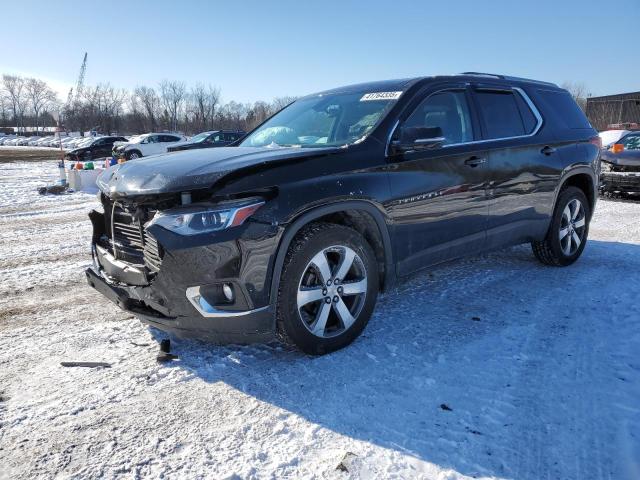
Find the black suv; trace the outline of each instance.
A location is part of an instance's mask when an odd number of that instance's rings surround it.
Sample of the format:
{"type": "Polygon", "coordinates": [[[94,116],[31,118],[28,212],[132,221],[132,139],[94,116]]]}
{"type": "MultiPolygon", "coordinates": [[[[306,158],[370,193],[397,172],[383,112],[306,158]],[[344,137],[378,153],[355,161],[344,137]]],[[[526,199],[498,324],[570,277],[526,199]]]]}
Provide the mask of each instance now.
{"type": "Polygon", "coordinates": [[[89,284],[148,324],[176,334],[223,342],[254,342],[277,337],[311,354],[322,354],[348,345],[363,331],[373,311],[378,293],[415,271],[451,259],[516,244],[531,243],[535,257],[547,265],[570,266],[583,252],[596,197],[601,140],[567,91],[549,83],[497,75],[468,73],[460,75],[383,81],[344,87],[300,98],[260,125],[235,146],[173,153],[114,166],[98,178],[104,212],[92,211],[94,268],[85,271],[89,284]]]}
{"type": "Polygon", "coordinates": [[[246,135],[246,132],[238,130],[216,130],[214,131],[203,132],[194,136],[187,141],[177,143],[167,148],[167,152],[174,152],[184,150],[228,146],[246,135]]]}
{"type": "Polygon", "coordinates": [[[115,142],[125,142],[128,140],[124,137],[114,136],[107,136],[103,137],[99,137],[93,140],[87,139],[87,144],[73,149],[66,153],[64,157],[68,160],[77,161],[91,160],[111,156],[112,149],[115,142]]]}

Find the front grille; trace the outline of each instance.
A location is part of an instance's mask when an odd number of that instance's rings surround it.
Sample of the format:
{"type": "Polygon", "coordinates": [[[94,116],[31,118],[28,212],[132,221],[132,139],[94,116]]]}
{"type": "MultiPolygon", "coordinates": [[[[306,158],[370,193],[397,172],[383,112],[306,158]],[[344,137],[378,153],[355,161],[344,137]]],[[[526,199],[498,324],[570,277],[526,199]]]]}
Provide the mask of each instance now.
{"type": "MultiPolygon", "coordinates": [[[[142,216],[141,221],[137,220],[133,213],[116,206],[113,212],[112,230],[113,234],[111,241],[117,258],[126,262],[138,265],[144,265],[151,271],[156,272],[160,270],[162,259],[164,253],[162,248],[154,237],[141,226],[154,216],[156,210],[147,210],[143,215],[137,214],[138,217],[142,216]]],[[[111,225],[109,225],[108,230],[111,234],[111,225]]]]}
{"type": "Polygon", "coordinates": [[[144,263],[150,270],[155,272],[159,271],[161,266],[162,260],[162,253],[161,248],[158,244],[156,239],[152,235],[145,231],[145,237],[144,235],[145,242],[143,250],[144,263]]]}

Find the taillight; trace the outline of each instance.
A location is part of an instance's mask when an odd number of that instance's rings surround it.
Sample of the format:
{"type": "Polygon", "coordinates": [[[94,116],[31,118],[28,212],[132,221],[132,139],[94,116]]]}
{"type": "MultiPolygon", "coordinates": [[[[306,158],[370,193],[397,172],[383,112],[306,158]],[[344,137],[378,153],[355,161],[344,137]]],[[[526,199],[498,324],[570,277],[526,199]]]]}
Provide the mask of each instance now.
{"type": "Polygon", "coordinates": [[[593,137],[591,137],[588,142],[598,147],[598,149],[601,149],[602,147],[602,139],[597,135],[593,137]]]}

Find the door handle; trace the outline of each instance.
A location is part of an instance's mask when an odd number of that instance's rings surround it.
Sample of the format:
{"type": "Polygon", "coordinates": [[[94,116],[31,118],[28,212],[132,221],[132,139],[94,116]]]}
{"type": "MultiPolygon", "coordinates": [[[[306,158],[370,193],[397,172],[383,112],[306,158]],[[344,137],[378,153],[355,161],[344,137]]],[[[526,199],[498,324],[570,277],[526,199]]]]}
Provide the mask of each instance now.
{"type": "Polygon", "coordinates": [[[464,161],[465,165],[472,167],[478,167],[476,166],[486,163],[486,158],[482,157],[473,156],[464,161]]]}
{"type": "Polygon", "coordinates": [[[554,147],[546,146],[545,147],[541,149],[541,153],[548,156],[556,152],[557,151],[554,147]]]}

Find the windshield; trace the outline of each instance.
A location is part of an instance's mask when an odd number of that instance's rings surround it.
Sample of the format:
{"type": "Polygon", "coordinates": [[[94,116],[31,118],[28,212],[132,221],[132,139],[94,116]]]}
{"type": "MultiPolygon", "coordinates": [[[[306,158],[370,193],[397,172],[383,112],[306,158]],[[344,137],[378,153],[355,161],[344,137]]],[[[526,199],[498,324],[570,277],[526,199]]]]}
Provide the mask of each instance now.
{"type": "Polygon", "coordinates": [[[191,137],[190,141],[195,143],[200,142],[206,139],[211,133],[209,132],[204,132],[191,137]]]}
{"type": "Polygon", "coordinates": [[[376,93],[361,92],[341,94],[322,95],[300,99],[275,115],[246,138],[240,145],[244,147],[282,146],[309,147],[341,146],[351,144],[366,136],[395,102],[402,92],[380,92],[376,93]]]}

